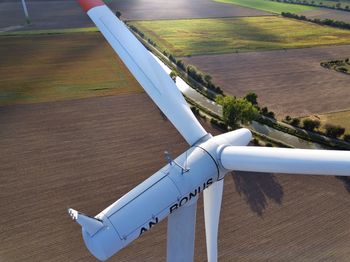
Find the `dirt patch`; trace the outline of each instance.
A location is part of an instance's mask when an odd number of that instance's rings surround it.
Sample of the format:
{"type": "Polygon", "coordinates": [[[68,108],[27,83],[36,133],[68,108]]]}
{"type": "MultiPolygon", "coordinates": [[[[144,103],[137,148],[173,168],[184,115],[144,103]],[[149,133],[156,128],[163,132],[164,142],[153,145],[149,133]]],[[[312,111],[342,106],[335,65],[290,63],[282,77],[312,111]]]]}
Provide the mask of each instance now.
{"type": "Polygon", "coordinates": [[[258,94],[261,105],[267,106],[279,116],[291,115],[292,116],[302,116],[319,113],[349,109],[349,97],[350,87],[349,76],[334,71],[328,70],[320,66],[321,61],[344,58],[350,56],[350,45],[338,46],[303,49],[297,49],[276,51],[204,56],[199,56],[188,58],[184,58],[185,61],[196,66],[213,77],[213,81],[220,86],[228,94],[239,96],[243,96],[252,91],[258,94]]]}
{"type": "Polygon", "coordinates": [[[319,9],[308,11],[307,11],[300,13],[300,15],[304,15],[308,17],[309,18],[330,19],[334,20],[341,21],[348,23],[350,23],[350,12],[338,10],[334,10],[323,8],[319,8],[319,9]]]}
{"type": "MultiPolygon", "coordinates": [[[[0,107],[0,203],[0,231],[2,238],[0,249],[0,261],[96,261],[85,248],[81,235],[81,228],[69,219],[66,210],[68,206],[89,214],[94,215],[148,177],[165,164],[163,150],[169,150],[174,156],[185,150],[187,145],[169,122],[164,120],[155,106],[145,94],[129,94],[117,96],[49,103],[0,107]]],[[[294,261],[348,261],[350,233],[348,180],[338,180],[332,177],[326,177],[236,173],[234,177],[227,175],[225,186],[220,228],[219,251],[219,261],[294,261]]],[[[115,256],[109,261],[165,261],[166,222],[164,221],[115,256]]],[[[197,261],[206,261],[202,201],[200,197],[198,213],[195,257],[197,261]]]]}

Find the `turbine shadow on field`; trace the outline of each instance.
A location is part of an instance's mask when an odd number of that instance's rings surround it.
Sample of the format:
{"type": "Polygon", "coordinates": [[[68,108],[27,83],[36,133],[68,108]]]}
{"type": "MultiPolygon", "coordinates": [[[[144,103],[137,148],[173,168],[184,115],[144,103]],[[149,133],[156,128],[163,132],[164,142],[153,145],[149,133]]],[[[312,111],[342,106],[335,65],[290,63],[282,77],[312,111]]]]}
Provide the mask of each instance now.
{"type": "Polygon", "coordinates": [[[338,176],[336,176],[336,179],[338,179],[343,182],[345,188],[350,194],[350,177],[338,176]]]}
{"type": "Polygon", "coordinates": [[[235,184],[236,191],[243,196],[253,212],[255,212],[258,216],[262,217],[263,213],[263,210],[267,208],[269,199],[280,205],[282,204],[283,194],[283,188],[274,175],[270,173],[263,173],[247,172],[237,171],[234,173],[232,173],[232,177],[235,184]]]}

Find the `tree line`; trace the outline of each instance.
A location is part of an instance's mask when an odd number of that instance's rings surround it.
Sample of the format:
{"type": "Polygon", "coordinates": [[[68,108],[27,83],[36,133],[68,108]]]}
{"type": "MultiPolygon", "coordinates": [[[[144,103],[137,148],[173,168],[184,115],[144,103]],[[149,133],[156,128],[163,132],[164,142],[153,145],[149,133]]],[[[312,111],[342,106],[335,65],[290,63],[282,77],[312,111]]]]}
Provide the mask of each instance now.
{"type": "Polygon", "coordinates": [[[291,118],[290,116],[286,116],[284,120],[284,122],[296,127],[302,128],[308,131],[319,133],[319,134],[324,135],[331,138],[340,138],[343,134],[343,140],[347,142],[350,142],[350,134],[345,134],[346,129],[340,125],[326,124],[323,127],[325,131],[324,132],[320,130],[321,126],[321,122],[319,120],[315,119],[315,120],[307,118],[302,121],[298,118],[291,118]]]}
{"type": "MultiPolygon", "coordinates": [[[[222,105],[223,109],[223,118],[224,122],[220,122],[214,119],[211,123],[217,125],[224,129],[228,126],[235,128],[242,124],[247,124],[254,120],[261,120],[261,116],[265,116],[269,118],[275,119],[275,114],[266,107],[259,107],[257,99],[258,97],[256,93],[251,92],[241,99],[234,96],[225,96],[222,89],[214,84],[210,75],[201,73],[194,65],[187,65],[180,59],[176,59],[173,55],[166,51],[163,51],[163,55],[167,57],[180,70],[181,70],[194,80],[199,83],[218,94],[215,99],[218,104],[222,105]]],[[[320,127],[320,121],[308,119],[303,120],[303,126],[300,125],[300,119],[287,116],[285,122],[309,131],[314,131],[320,127]]],[[[324,126],[326,131],[323,133],[318,130],[318,133],[334,138],[338,138],[345,133],[345,129],[339,126],[335,126],[330,124],[324,126]]],[[[304,16],[300,16],[289,13],[282,13],[283,16],[303,20],[310,21],[304,16]]],[[[145,39],[145,35],[133,25],[128,26],[141,37],[145,39]]],[[[177,74],[174,72],[170,72],[170,77],[175,81],[177,74]]],[[[350,142],[350,134],[346,134],[343,138],[345,141],[350,142]]],[[[147,39],[147,42],[154,46],[157,44],[150,39],[147,39]]]]}

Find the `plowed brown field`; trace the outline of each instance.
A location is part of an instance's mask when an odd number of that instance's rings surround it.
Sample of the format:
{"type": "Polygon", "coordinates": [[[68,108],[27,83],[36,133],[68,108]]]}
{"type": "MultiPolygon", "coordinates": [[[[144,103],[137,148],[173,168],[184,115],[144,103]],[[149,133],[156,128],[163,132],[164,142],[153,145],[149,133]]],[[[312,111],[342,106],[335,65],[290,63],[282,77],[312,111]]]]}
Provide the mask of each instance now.
{"type": "MultiPolygon", "coordinates": [[[[113,11],[120,10],[123,15],[123,19],[141,20],[164,19],[195,18],[218,17],[245,16],[252,16],[271,15],[270,13],[248,8],[226,4],[219,3],[209,0],[193,0],[189,1],[185,0],[170,1],[166,0],[140,0],[136,1],[130,0],[111,0],[106,2],[113,11]]],[[[20,1],[14,0],[2,0],[0,3],[0,31],[47,29],[83,27],[89,27],[94,26],[86,14],[81,9],[76,0],[52,0],[48,1],[36,0],[27,1],[28,9],[32,24],[25,27],[25,19],[20,1]]]]}
{"type": "MultiPolygon", "coordinates": [[[[157,109],[145,94],[125,94],[116,96],[48,103],[0,107],[0,261],[65,261],[95,261],[84,246],[79,227],[69,219],[66,211],[67,207],[73,207],[83,212],[94,215],[156,171],[164,164],[163,151],[168,150],[176,156],[188,146],[168,121],[164,120],[157,109]]],[[[325,177],[238,173],[234,176],[228,175],[225,181],[225,189],[221,220],[219,247],[219,261],[347,261],[350,256],[350,191],[349,180],[339,180],[332,177],[325,177]]],[[[165,261],[166,225],[165,220],[109,261],[165,261]]],[[[202,204],[201,198],[197,216],[196,261],[206,261],[202,204]]]]}
{"type": "Polygon", "coordinates": [[[350,13],[346,11],[336,10],[329,9],[325,8],[319,8],[319,9],[308,11],[307,11],[300,13],[300,15],[304,15],[308,17],[309,18],[331,19],[338,21],[342,21],[346,23],[350,23],[350,13]]]}
{"type": "Polygon", "coordinates": [[[223,88],[226,93],[231,95],[242,96],[252,91],[257,93],[260,101],[261,105],[267,106],[279,116],[291,115],[292,116],[302,116],[319,113],[349,109],[350,103],[349,97],[350,91],[350,87],[349,76],[331,70],[327,70],[320,66],[320,62],[335,59],[350,57],[350,45],[343,46],[336,46],[274,51],[202,56],[196,56],[182,59],[188,63],[195,65],[200,69],[213,77],[213,81],[223,88]]]}

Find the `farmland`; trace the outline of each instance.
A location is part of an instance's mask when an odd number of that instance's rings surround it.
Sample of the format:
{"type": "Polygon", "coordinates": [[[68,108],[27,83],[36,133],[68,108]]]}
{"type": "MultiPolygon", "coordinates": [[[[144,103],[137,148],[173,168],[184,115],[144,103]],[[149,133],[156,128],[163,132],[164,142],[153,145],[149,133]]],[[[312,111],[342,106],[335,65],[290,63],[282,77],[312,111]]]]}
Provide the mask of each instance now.
{"type": "Polygon", "coordinates": [[[339,10],[335,10],[323,8],[321,9],[319,9],[308,11],[303,12],[299,15],[304,15],[309,18],[329,19],[332,19],[338,21],[342,21],[348,23],[350,23],[350,12],[343,11],[339,10]]]}
{"type": "MultiPolygon", "coordinates": [[[[0,217],[2,241],[0,248],[0,258],[4,261],[95,261],[84,246],[80,227],[69,219],[66,208],[72,207],[93,216],[163,166],[166,162],[163,156],[164,150],[168,150],[175,156],[188,147],[170,123],[162,118],[157,108],[145,94],[123,94],[123,95],[46,103],[0,107],[1,127],[0,176],[0,212],[4,215],[0,217]]],[[[227,175],[225,185],[220,227],[219,250],[219,261],[278,261],[283,260],[316,261],[325,260],[347,261],[350,255],[348,244],[350,240],[350,211],[346,207],[350,205],[348,181],[327,177],[301,176],[246,173],[238,172],[233,176],[227,175]]],[[[166,223],[165,220],[109,261],[165,261],[166,223]]],[[[202,201],[200,197],[197,219],[195,258],[197,262],[206,260],[202,201]]],[[[217,133],[206,125],[208,132],[217,133]]]]}
{"type": "Polygon", "coordinates": [[[294,116],[302,116],[349,109],[349,93],[350,87],[349,80],[349,76],[335,71],[326,69],[320,66],[321,61],[343,58],[350,56],[350,45],[345,46],[321,47],[316,48],[284,50],[277,51],[203,56],[184,58],[185,62],[196,66],[213,77],[213,81],[223,89],[228,94],[239,96],[243,96],[249,92],[256,92],[262,105],[267,106],[281,118],[287,115],[294,116]]]}
{"type": "Polygon", "coordinates": [[[339,3],[341,8],[345,8],[346,6],[350,6],[350,1],[346,0],[329,0],[323,1],[317,0],[313,2],[317,5],[318,5],[335,8],[339,3]]]}
{"type": "Polygon", "coordinates": [[[32,24],[28,26],[25,26],[25,19],[20,1],[14,0],[6,0],[4,1],[0,1],[0,31],[5,30],[12,30],[11,28],[18,30],[48,29],[66,28],[85,27],[91,27],[93,24],[87,16],[82,11],[77,2],[78,1],[72,0],[38,1],[37,0],[27,1],[28,9],[32,24]]]}
{"type": "Polygon", "coordinates": [[[316,8],[309,6],[292,4],[276,2],[271,1],[267,0],[215,0],[216,2],[232,4],[260,10],[279,14],[283,12],[298,13],[305,11],[312,10],[316,8]]]}
{"type": "Polygon", "coordinates": [[[99,33],[79,33],[48,35],[34,34],[9,37],[2,36],[0,42],[0,55],[1,59],[0,68],[0,105],[19,103],[31,103],[83,98],[87,97],[113,95],[123,93],[141,92],[139,85],[105,41],[99,33]]]}
{"type": "Polygon", "coordinates": [[[300,48],[324,45],[337,45],[350,43],[350,31],[333,28],[300,21],[273,16],[268,16],[264,17],[255,17],[212,19],[159,20],[157,21],[134,21],[130,23],[135,26],[143,32],[148,37],[155,41],[161,49],[168,50],[177,57],[204,54],[213,54],[256,51],[262,51],[289,48],[300,48]]]}
{"type": "MultiPolygon", "coordinates": [[[[113,11],[117,9],[121,11],[123,19],[135,19],[139,20],[150,19],[167,19],[190,18],[222,17],[243,16],[253,16],[270,15],[266,12],[234,5],[219,3],[209,0],[193,0],[189,1],[185,0],[170,1],[164,0],[138,0],[137,2],[128,0],[113,0],[109,1],[105,1],[113,11]]],[[[32,23],[29,25],[25,25],[25,19],[20,1],[16,0],[7,0],[5,1],[0,1],[0,31],[36,30],[87,27],[93,26],[93,24],[85,13],[81,9],[76,0],[65,0],[45,1],[35,0],[27,1],[28,9],[32,23]]]]}
{"type": "Polygon", "coordinates": [[[139,1],[121,0],[115,1],[111,0],[108,4],[114,9],[120,10],[124,19],[131,20],[144,20],[167,19],[201,18],[216,17],[250,16],[270,15],[266,12],[235,5],[215,2],[211,0],[190,0],[192,1],[184,0],[171,1],[163,0],[137,0],[139,1]]]}

